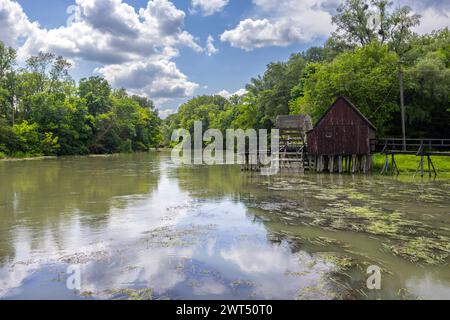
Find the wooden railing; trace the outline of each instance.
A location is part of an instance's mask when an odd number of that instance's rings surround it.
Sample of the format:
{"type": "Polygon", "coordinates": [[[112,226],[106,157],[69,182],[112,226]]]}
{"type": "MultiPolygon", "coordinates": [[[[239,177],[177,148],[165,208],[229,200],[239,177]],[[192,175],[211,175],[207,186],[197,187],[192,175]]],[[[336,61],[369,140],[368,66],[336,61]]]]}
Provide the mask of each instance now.
{"type": "Polygon", "coordinates": [[[389,172],[399,174],[399,170],[395,160],[395,155],[402,154],[408,154],[415,155],[420,158],[419,164],[414,176],[418,174],[419,172],[422,177],[424,176],[424,162],[427,161],[428,169],[428,173],[431,178],[432,171],[436,177],[437,174],[436,169],[430,156],[450,156],[450,139],[406,139],[406,141],[400,138],[387,138],[383,139],[376,139],[370,140],[371,149],[372,153],[381,153],[385,155],[385,161],[380,174],[385,174],[389,172]],[[389,165],[389,156],[391,156],[391,165],[389,165]]]}
{"type": "Polygon", "coordinates": [[[372,153],[395,154],[406,154],[427,155],[431,155],[450,156],[450,139],[406,139],[406,144],[403,143],[403,139],[399,138],[385,138],[381,139],[374,139],[370,140],[371,148],[372,153]]]}

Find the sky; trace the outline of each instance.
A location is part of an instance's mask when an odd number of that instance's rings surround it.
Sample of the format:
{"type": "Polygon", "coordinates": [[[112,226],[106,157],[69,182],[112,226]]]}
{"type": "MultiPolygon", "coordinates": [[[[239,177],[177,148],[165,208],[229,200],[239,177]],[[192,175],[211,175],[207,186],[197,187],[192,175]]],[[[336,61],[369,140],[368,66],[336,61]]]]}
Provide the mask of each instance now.
{"type": "MultiPolygon", "coordinates": [[[[162,117],[174,112],[180,104],[195,96],[203,94],[220,94],[226,96],[236,93],[241,94],[250,79],[263,73],[269,62],[287,60],[291,54],[305,50],[310,46],[321,45],[334,29],[330,20],[341,0],[126,0],[0,0],[0,40],[18,50],[19,65],[29,56],[42,51],[55,53],[69,59],[73,65],[70,72],[75,80],[95,75],[103,76],[116,88],[126,88],[130,93],[144,95],[155,101],[162,117]]],[[[422,24],[415,30],[420,33],[427,33],[450,25],[450,0],[395,0],[395,5],[410,5],[416,13],[422,15],[422,24]]]]}

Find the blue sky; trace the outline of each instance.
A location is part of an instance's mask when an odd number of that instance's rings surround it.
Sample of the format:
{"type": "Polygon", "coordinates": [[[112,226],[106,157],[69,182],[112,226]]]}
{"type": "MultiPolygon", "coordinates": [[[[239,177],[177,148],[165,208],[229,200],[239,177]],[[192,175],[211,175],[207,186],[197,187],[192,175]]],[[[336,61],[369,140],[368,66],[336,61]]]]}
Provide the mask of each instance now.
{"type": "MultiPolygon", "coordinates": [[[[134,93],[146,95],[155,100],[163,115],[173,112],[180,104],[196,94],[234,93],[243,88],[250,78],[263,73],[268,63],[287,59],[291,53],[302,51],[313,45],[321,44],[333,29],[330,20],[340,0],[204,0],[17,0],[0,0],[0,40],[19,49],[19,58],[23,58],[40,50],[51,51],[66,57],[75,63],[70,73],[76,79],[97,74],[104,76],[116,87],[124,87],[134,93]],[[68,23],[68,17],[74,18],[68,23]]],[[[423,16],[422,26],[416,31],[424,33],[449,25],[450,7],[447,0],[403,1],[397,0],[397,4],[407,4],[423,16]]]]}

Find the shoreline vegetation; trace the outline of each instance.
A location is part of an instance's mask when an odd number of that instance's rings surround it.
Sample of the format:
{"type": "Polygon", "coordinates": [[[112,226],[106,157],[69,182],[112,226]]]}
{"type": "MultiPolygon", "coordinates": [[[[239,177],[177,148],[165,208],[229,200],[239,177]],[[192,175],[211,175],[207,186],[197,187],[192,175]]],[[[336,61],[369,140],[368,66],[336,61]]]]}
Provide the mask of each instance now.
{"type": "MultiPolygon", "coordinates": [[[[150,97],[132,95],[125,88],[114,89],[103,77],[95,76],[75,81],[69,73],[72,64],[64,57],[42,52],[28,58],[22,66],[18,66],[16,50],[0,42],[0,158],[25,158],[39,156],[60,156],[144,152],[156,147],[174,147],[170,137],[175,129],[184,129],[193,133],[195,121],[201,121],[203,130],[216,129],[224,132],[228,129],[273,129],[278,115],[308,114],[317,122],[337,96],[346,96],[376,126],[378,137],[401,137],[400,87],[399,78],[404,79],[403,83],[406,114],[406,133],[408,138],[447,138],[450,126],[449,94],[450,90],[450,33],[448,27],[421,36],[413,32],[413,28],[420,24],[420,18],[408,7],[393,8],[391,4],[384,1],[347,1],[339,6],[332,20],[337,30],[320,46],[314,46],[302,52],[293,53],[287,61],[269,63],[263,75],[251,79],[244,89],[246,93],[225,98],[218,94],[193,97],[165,119],[161,119],[158,111],[150,97]],[[375,12],[381,18],[380,25],[366,25],[375,12]]],[[[415,160],[398,158],[400,170],[415,171],[415,160]]],[[[444,169],[448,170],[448,164],[443,161],[444,169]]]]}
{"type": "MultiPolygon", "coordinates": [[[[111,154],[89,154],[85,155],[63,156],[60,157],[56,156],[38,156],[16,157],[0,157],[0,162],[11,161],[28,161],[43,160],[56,159],[70,157],[82,157],[95,158],[112,157],[127,154],[133,154],[131,153],[113,153],[111,154]]],[[[414,173],[417,169],[420,159],[420,157],[413,155],[396,155],[396,162],[401,175],[414,173]]],[[[450,158],[448,157],[433,156],[432,159],[437,170],[438,174],[442,173],[450,177],[450,158]]],[[[385,155],[381,154],[373,154],[373,168],[371,173],[375,174],[379,173],[383,165],[384,165],[385,155]]],[[[148,152],[170,152],[172,148],[150,148],[148,152]]],[[[425,172],[427,169],[426,164],[425,166],[425,172]]]]}

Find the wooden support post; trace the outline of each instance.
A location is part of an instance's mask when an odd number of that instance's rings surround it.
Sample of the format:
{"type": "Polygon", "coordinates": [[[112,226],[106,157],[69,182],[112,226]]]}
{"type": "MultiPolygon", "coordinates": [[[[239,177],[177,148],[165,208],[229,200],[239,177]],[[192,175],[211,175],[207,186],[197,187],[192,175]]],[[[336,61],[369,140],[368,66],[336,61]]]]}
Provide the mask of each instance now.
{"type": "Polygon", "coordinates": [[[388,169],[389,163],[388,153],[386,153],[385,156],[385,161],[382,169],[380,173],[381,174],[383,175],[385,172],[386,174],[388,169]]]}
{"type": "Polygon", "coordinates": [[[351,154],[349,157],[348,155],[348,165],[347,172],[350,173],[351,173],[352,158],[351,154]]]}
{"type": "Polygon", "coordinates": [[[330,157],[330,173],[334,173],[334,155],[330,157]]]}
{"type": "Polygon", "coordinates": [[[356,157],[357,157],[356,155],[352,155],[352,159],[351,157],[352,161],[351,160],[352,164],[352,169],[351,169],[353,174],[355,173],[356,165],[356,157]]]}
{"type": "Polygon", "coordinates": [[[342,164],[343,159],[342,156],[339,156],[338,158],[339,174],[343,174],[342,173],[343,162],[342,164]]]}
{"type": "Polygon", "coordinates": [[[398,174],[400,173],[397,165],[395,159],[395,155],[393,152],[392,157],[392,174],[396,173],[396,175],[400,175],[398,174]]]}
{"type": "Polygon", "coordinates": [[[421,161],[420,159],[419,165],[414,175],[414,177],[416,176],[420,169],[421,173],[421,177],[423,177],[423,163],[424,157],[425,156],[421,155],[421,161]]]}
{"type": "Polygon", "coordinates": [[[420,161],[421,165],[421,177],[425,176],[424,175],[424,157],[425,156],[421,155],[421,163],[420,161]]]}
{"type": "Polygon", "coordinates": [[[437,172],[430,156],[428,154],[430,164],[431,164],[433,170],[436,178],[437,175],[437,172]]]}
{"type": "Polygon", "coordinates": [[[362,169],[363,173],[366,174],[367,168],[367,155],[364,155],[362,159],[362,164],[363,168],[362,169]]]}
{"type": "Polygon", "coordinates": [[[394,167],[395,162],[394,157],[394,153],[392,153],[391,156],[391,175],[392,175],[394,174],[395,166],[394,167]]]}

